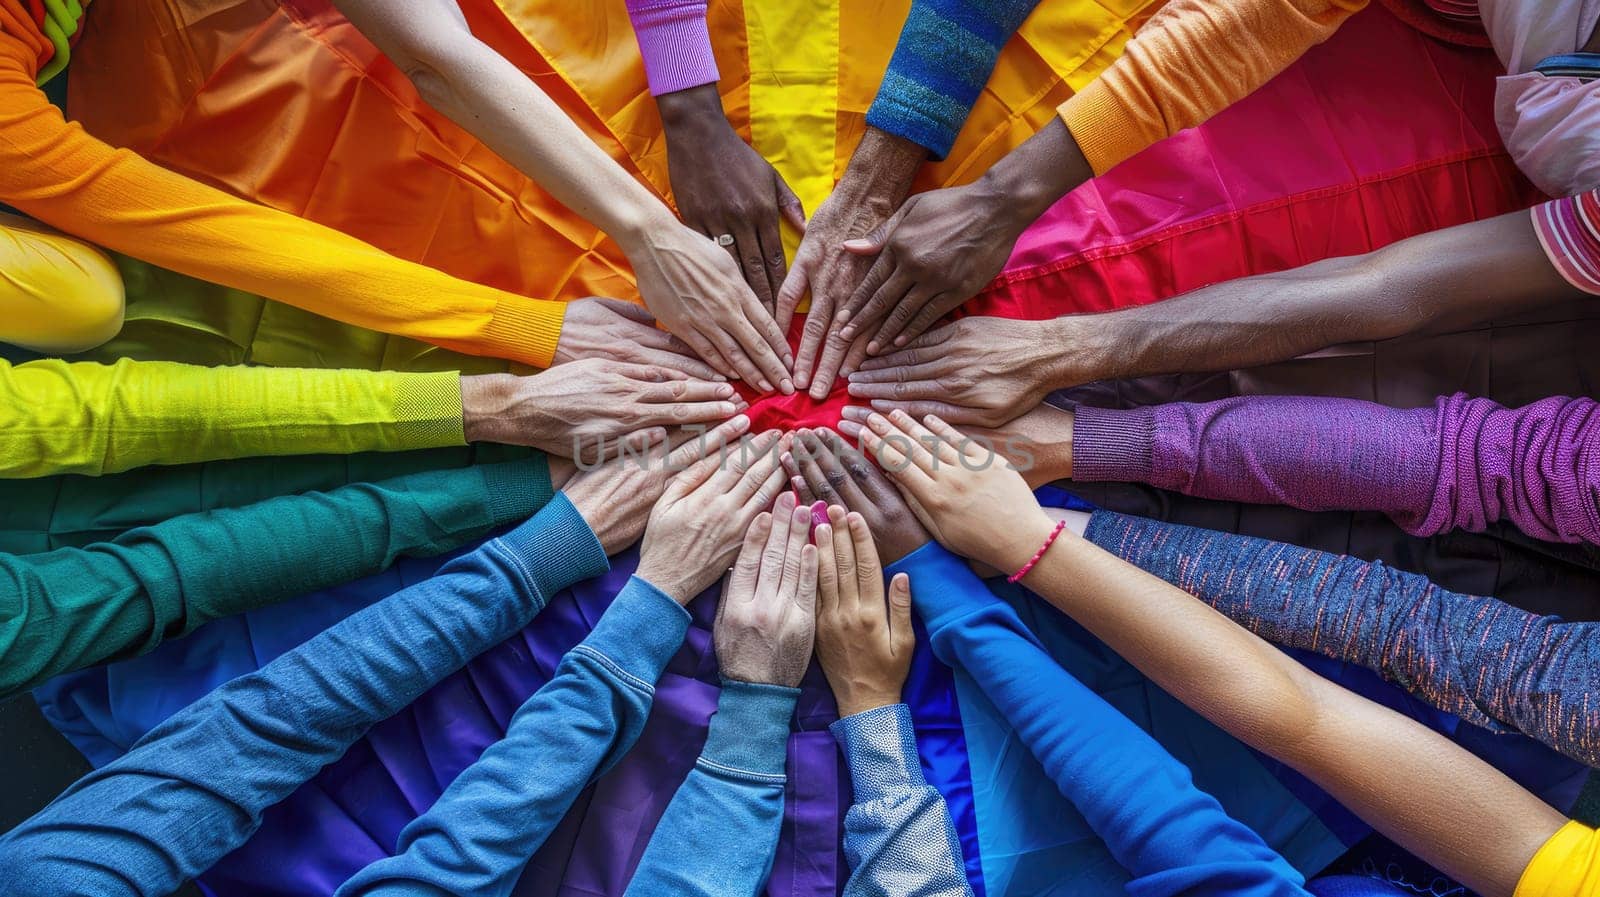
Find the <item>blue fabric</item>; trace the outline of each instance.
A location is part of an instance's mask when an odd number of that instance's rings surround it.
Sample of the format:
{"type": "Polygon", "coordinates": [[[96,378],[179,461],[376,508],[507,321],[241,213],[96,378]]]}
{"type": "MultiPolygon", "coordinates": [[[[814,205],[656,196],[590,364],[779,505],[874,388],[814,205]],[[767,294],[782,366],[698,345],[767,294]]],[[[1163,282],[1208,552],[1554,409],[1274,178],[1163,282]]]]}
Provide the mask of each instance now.
{"type": "Polygon", "coordinates": [[[924,146],[936,160],[947,156],[974,103],[991,76],[1001,50],[1039,0],[913,0],[882,85],[866,119],[869,125],[924,146]]]}
{"type": "Polygon", "coordinates": [[[661,818],[625,894],[633,897],[746,897],[761,890],[771,871],[784,809],[785,765],[789,726],[799,689],[725,680],[700,758],[661,818]]]}
{"type": "Polygon", "coordinates": [[[1600,53],[1584,52],[1576,52],[1571,54],[1560,54],[1546,58],[1535,66],[1534,70],[1549,77],[1570,76],[1586,81],[1600,78],[1600,53]]]}
{"type": "Polygon", "coordinates": [[[1114,859],[1132,875],[1126,891],[1142,897],[1205,893],[1240,895],[1304,895],[1302,876],[1249,828],[1229,816],[1214,798],[1195,787],[1189,772],[1150,737],[1059,666],[1008,605],[996,599],[961,559],[931,543],[891,566],[890,572],[907,572],[935,651],[945,660],[964,669],[1000,709],[1059,789],[1104,841],[1114,859]]]}
{"type": "Polygon", "coordinates": [[[841,719],[830,727],[845,756],[852,778],[853,804],[846,816],[843,846],[853,873],[842,893],[847,897],[968,897],[972,894],[961,863],[961,847],[943,797],[923,777],[909,708],[903,703],[858,713],[841,719]]]}
{"type": "Polygon", "coordinates": [[[166,895],[244,842],[260,826],[263,813],[345,752],[373,724],[397,712],[445,676],[527,624],[559,588],[607,569],[606,556],[582,516],[560,495],[524,525],[445,565],[437,576],[355,614],[263,668],[228,682],[154,728],[126,755],[86,775],[43,810],[0,839],[0,878],[14,897],[166,895]]]}
{"type": "Polygon", "coordinates": [[[448,787],[436,804],[402,831],[396,855],[369,865],[338,890],[339,897],[388,894],[483,895],[508,895],[528,861],[560,821],[580,791],[617,762],[635,743],[649,713],[657,679],[682,642],[691,619],[681,606],[647,582],[632,577],[588,637],[562,659],[555,676],[523,705],[511,721],[506,734],[448,787]]]}

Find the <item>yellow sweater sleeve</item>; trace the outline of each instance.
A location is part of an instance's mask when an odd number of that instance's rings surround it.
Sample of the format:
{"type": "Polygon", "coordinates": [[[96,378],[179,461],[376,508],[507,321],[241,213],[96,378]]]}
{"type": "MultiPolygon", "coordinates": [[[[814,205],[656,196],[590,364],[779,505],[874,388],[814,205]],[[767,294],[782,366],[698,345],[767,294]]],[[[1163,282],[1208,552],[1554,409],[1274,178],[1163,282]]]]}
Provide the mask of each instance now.
{"type": "Polygon", "coordinates": [[[1127,45],[1122,57],[1083,90],[1061,105],[1059,112],[1096,174],[1101,174],[1153,144],[1185,128],[1194,127],[1265,84],[1313,46],[1329,38],[1346,19],[1366,6],[1369,0],[1170,0],[1127,45]]]}
{"type": "Polygon", "coordinates": [[[1537,852],[1519,880],[1514,897],[1600,897],[1600,832],[1576,821],[1572,821],[1556,832],[1537,852]]]}
{"type": "Polygon", "coordinates": [[[13,35],[0,31],[0,198],[41,221],[93,243],[197,278],[261,295],[348,323],[429,342],[462,352],[499,357],[549,367],[560,332],[565,303],[531,299],[458,279],[431,268],[399,259],[355,238],[277,210],[248,202],[164,169],[127,150],[114,149],[63,118],[33,82],[34,55],[13,35]]]}
{"type": "Polygon", "coordinates": [[[164,362],[69,363],[51,359],[13,366],[0,360],[0,478],[23,478],[65,473],[100,475],[152,464],[176,464],[250,456],[397,450],[465,444],[458,373],[407,373],[234,366],[213,368],[164,362]]]}

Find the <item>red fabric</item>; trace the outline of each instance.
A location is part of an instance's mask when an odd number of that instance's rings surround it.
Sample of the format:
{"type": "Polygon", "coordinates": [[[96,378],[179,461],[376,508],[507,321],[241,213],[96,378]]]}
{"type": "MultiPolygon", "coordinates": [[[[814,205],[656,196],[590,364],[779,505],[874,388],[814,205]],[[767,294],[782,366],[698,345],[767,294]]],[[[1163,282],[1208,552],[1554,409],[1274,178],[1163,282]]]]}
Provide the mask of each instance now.
{"type": "MultiPolygon", "coordinates": [[[[1000,279],[966,306],[966,313],[1033,319],[1144,304],[1220,281],[1304,265],[1324,258],[1364,253],[1417,234],[1529,207],[1542,197],[1516,170],[1501,146],[1493,115],[1494,78],[1502,72],[1493,53],[1430,41],[1381,7],[1363,12],[1267,86],[1206,124],[1166,140],[1064,198],[1024,234],[1000,279]]],[[[832,426],[848,399],[841,386],[822,404],[804,395],[763,397],[751,405],[753,429],[832,426]]]]}
{"type": "Polygon", "coordinates": [[[1470,47],[1487,48],[1491,45],[1480,18],[1476,17],[1477,3],[1451,3],[1446,0],[1380,0],[1383,4],[1405,22],[1434,38],[1470,47]]]}

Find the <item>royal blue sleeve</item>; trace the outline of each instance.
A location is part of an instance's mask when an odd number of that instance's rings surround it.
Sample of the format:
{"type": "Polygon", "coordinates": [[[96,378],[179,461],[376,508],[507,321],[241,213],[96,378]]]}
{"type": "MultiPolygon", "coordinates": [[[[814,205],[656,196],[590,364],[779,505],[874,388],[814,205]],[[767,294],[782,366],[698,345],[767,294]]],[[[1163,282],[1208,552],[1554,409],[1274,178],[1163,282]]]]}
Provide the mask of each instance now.
{"type": "Polygon", "coordinates": [[[662,816],[625,893],[625,897],[749,897],[761,891],[771,871],[783,816],[788,734],[798,689],[725,680],[701,755],[662,816]]]}
{"type": "Polygon", "coordinates": [[[1126,892],[1137,897],[1214,894],[1232,897],[1305,896],[1302,876],[1247,827],[1228,816],[1214,798],[1195,787],[1188,771],[1153,739],[1058,665],[1009,605],[995,597],[962,560],[932,542],[891,566],[889,572],[908,572],[916,605],[926,624],[935,653],[944,662],[964,669],[998,708],[1051,777],[1133,878],[1126,892]]]}
{"type": "Polygon", "coordinates": [[[83,894],[98,897],[164,897],[242,844],[260,825],[262,813],[339,757],[374,724],[400,711],[439,681],[528,624],[556,591],[608,569],[604,550],[579,512],[560,494],[526,524],[443,566],[437,575],[358,612],[254,672],[230,681],[155,727],[123,757],[86,775],[49,805],[0,839],[0,877],[8,897],[57,897],[83,894]]]}
{"type": "Polygon", "coordinates": [[[843,892],[844,897],[971,897],[972,892],[964,871],[961,846],[943,796],[926,782],[920,765],[909,708],[903,703],[858,713],[838,720],[830,728],[847,760],[853,786],[853,802],[845,817],[844,850],[852,872],[843,892]]]}
{"type": "Polygon", "coordinates": [[[579,792],[632,748],[644,726],[653,700],[655,682],[685,637],[690,618],[681,605],[635,576],[610,606],[589,636],[562,659],[553,678],[527,701],[514,716],[503,739],[492,745],[446,789],[434,806],[402,831],[396,855],[373,863],[347,881],[336,896],[415,895],[500,897],[510,892],[529,859],[568,810],[579,792]]]}
{"type": "Polygon", "coordinates": [[[1002,48],[1035,7],[1039,0],[914,0],[883,81],[868,114],[867,124],[926,147],[936,160],[947,156],[969,113],[990,78],[1002,48]]]}

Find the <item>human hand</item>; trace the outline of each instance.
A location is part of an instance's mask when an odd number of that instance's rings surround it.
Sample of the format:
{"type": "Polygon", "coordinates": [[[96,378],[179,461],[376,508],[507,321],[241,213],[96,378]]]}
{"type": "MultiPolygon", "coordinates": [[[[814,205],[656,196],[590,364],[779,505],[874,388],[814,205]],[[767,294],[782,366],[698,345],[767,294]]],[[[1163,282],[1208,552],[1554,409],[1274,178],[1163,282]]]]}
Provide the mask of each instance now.
{"type": "Polygon", "coordinates": [[[566,476],[561,490],[583,516],[610,556],[639,540],[652,505],[662,496],[669,482],[680,472],[707,461],[715,462],[723,447],[740,438],[749,429],[750,421],[742,414],[709,431],[680,430],[672,434],[660,428],[633,434],[619,442],[628,451],[619,451],[606,463],[568,473],[552,463],[552,478],[566,476]]]}
{"type": "Polygon", "coordinates": [[[776,297],[787,272],[779,219],[783,219],[802,232],[806,229],[803,205],[774,167],[740,138],[726,118],[715,83],[656,96],[667,144],[668,172],[679,213],[686,225],[714,239],[726,233],[734,241],[725,247],[744,274],[745,279],[770,316],[774,314],[776,297]]]}
{"type": "Polygon", "coordinates": [[[816,654],[836,700],[841,718],[900,702],[915,643],[911,619],[910,578],[904,573],[896,574],[889,586],[887,603],[880,565],[866,519],[837,505],[828,507],[829,523],[816,526],[818,597],[817,601],[816,654]]]}
{"type": "Polygon", "coordinates": [[[885,564],[897,561],[928,542],[931,538],[899,493],[878,468],[858,450],[848,445],[834,431],[802,429],[793,434],[790,449],[782,459],[792,487],[806,504],[822,501],[829,505],[839,505],[862,516],[875,539],[885,564]]]}
{"type": "Polygon", "coordinates": [[[1048,404],[1040,404],[1033,410],[997,428],[967,427],[963,430],[975,439],[986,440],[1015,468],[1023,475],[1029,486],[1033,488],[1072,476],[1072,448],[1075,413],[1072,408],[1058,408],[1048,404]]]}
{"type": "Polygon", "coordinates": [[[722,676],[729,680],[798,687],[811,657],[816,618],[817,548],[807,543],[810,529],[810,510],[797,507],[792,493],[784,492],[771,513],[762,513],[746,531],[736,566],[728,577],[712,635],[722,676]]]}
{"type": "Polygon", "coordinates": [[[915,416],[934,414],[954,423],[996,427],[1036,407],[1062,378],[1070,347],[1053,342],[1054,322],[1038,322],[987,317],[967,317],[930,332],[891,354],[865,359],[860,370],[850,375],[848,390],[852,397],[868,399],[878,411],[902,410],[915,416]]]}
{"type": "Polygon", "coordinates": [[[679,426],[722,421],[741,411],[744,405],[730,384],[690,379],[679,370],[591,358],[562,364],[533,375],[481,375],[462,378],[463,420],[466,441],[487,441],[534,446],[552,454],[591,457],[606,450],[607,442],[638,430],[667,425],[679,426]]]}
{"type": "MultiPolygon", "coordinates": [[[[831,388],[833,378],[813,380],[813,371],[824,360],[836,369],[851,347],[839,338],[832,324],[835,308],[853,292],[871,265],[871,259],[844,250],[845,241],[865,236],[891,216],[909,193],[916,170],[928,153],[917,144],[869,127],[835,190],[808,222],[806,233],[777,298],[777,323],[786,330],[798,304],[809,290],[811,301],[796,359],[795,382],[821,401],[831,388]]],[[[865,353],[865,340],[861,340],[860,353],[865,353]]]]}
{"type": "Polygon", "coordinates": [[[639,238],[623,247],[633,265],[645,306],[675,335],[682,339],[707,363],[728,377],[738,378],[763,391],[794,392],[789,368],[793,361],[783,332],[743,279],[738,265],[710,238],[675,221],[640,231],[639,238]]]}
{"type": "Polygon", "coordinates": [[[888,415],[867,412],[865,424],[848,418],[840,423],[846,435],[856,438],[864,451],[873,457],[905,496],[911,508],[937,540],[958,554],[1002,570],[1017,570],[1028,561],[1054,525],[1039,506],[1022,475],[994,453],[931,414],[921,424],[900,410],[888,415]]]}
{"type": "Polygon", "coordinates": [[[728,569],[753,519],[768,508],[784,489],[785,476],[777,457],[778,432],[769,431],[708,456],[672,479],[648,516],[637,575],[685,605],[728,569]]]}
{"type": "Polygon", "coordinates": [[[727,379],[697,357],[687,344],[655,326],[655,320],[646,309],[631,302],[601,297],[591,297],[567,303],[560,335],[553,359],[554,364],[568,363],[583,358],[599,358],[656,366],[678,371],[691,378],[710,381],[727,379]]]}

